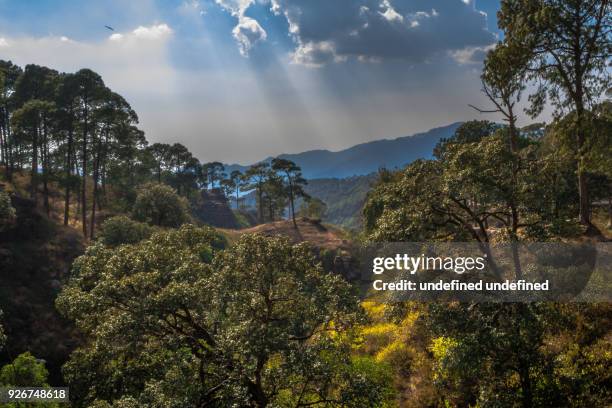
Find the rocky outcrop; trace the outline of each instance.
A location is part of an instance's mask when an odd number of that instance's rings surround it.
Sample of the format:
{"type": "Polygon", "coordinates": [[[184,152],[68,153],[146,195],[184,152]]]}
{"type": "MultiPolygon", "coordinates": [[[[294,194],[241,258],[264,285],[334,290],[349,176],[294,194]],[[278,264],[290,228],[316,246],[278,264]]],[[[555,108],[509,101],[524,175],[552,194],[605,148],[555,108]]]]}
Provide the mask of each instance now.
{"type": "Polygon", "coordinates": [[[193,215],[198,221],[211,226],[222,228],[238,228],[239,226],[235,216],[230,207],[226,197],[220,189],[212,189],[210,190],[202,190],[200,196],[192,206],[192,211],[193,215]]]}

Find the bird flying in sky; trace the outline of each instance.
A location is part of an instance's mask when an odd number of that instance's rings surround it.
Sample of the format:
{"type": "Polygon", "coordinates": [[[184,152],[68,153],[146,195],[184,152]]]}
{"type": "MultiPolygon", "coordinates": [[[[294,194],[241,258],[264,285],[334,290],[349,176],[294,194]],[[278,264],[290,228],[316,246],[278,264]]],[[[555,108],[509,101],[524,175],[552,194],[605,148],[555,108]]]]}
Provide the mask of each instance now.
{"type": "Polygon", "coordinates": [[[112,31],[115,31],[114,28],[110,27],[112,26],[105,25],[104,27],[112,31]]]}

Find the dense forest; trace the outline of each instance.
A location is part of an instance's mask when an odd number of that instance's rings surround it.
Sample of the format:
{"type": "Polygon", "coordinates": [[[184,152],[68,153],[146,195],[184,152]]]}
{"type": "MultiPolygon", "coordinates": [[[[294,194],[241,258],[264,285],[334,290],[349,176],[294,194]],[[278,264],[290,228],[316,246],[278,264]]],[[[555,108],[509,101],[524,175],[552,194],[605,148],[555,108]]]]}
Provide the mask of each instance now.
{"type": "MultiPolygon", "coordinates": [[[[299,217],[319,218],[338,204],[342,191],[326,203],[310,197],[301,169],[291,161],[279,158],[228,174],[220,162],[201,163],[183,144],[148,143],[130,104],[89,68],[68,74],[38,65],[19,66],[0,60],[0,305],[12,314],[38,314],[60,326],[63,349],[47,362],[33,349],[13,356],[15,333],[25,333],[16,316],[0,313],[0,386],[69,386],[71,406],[104,408],[167,407],[588,407],[612,405],[612,307],[610,303],[381,303],[361,298],[356,284],[329,270],[325,255],[307,242],[295,244],[282,237],[234,233],[204,224],[193,215],[204,190],[222,191],[238,216],[262,224],[282,220],[297,230],[299,217]],[[67,271],[54,273],[44,297],[49,311],[24,302],[26,291],[10,291],[13,281],[43,290],[40,275],[70,259],[67,271]],[[248,193],[255,197],[255,212],[243,207],[248,193]],[[52,364],[62,365],[59,376],[48,375],[52,364]]],[[[612,7],[607,0],[503,0],[498,19],[504,38],[486,55],[480,79],[490,106],[473,106],[477,115],[495,114],[504,121],[472,120],[461,125],[452,136],[437,143],[431,160],[418,160],[399,170],[380,170],[376,176],[363,178],[374,186],[365,194],[361,178],[348,191],[364,196],[362,230],[350,236],[356,245],[389,242],[609,242],[612,234],[612,94],[610,68],[612,45],[612,7]],[[534,119],[547,107],[556,112],[549,124],[517,125],[522,105],[534,119]]],[[[58,342],[57,337],[29,331],[22,341],[58,342]]]]}

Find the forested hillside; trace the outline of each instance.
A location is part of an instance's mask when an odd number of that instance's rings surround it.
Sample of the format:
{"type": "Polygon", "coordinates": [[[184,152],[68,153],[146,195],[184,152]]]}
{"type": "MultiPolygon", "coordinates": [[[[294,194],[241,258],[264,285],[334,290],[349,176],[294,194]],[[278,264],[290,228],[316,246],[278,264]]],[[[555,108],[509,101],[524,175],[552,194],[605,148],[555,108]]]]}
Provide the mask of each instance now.
{"type": "MultiPolygon", "coordinates": [[[[102,408],[275,407],[606,407],[612,405],[612,302],[576,302],[567,297],[555,302],[419,302],[369,296],[351,272],[358,271],[354,256],[362,249],[391,242],[475,244],[486,258],[488,245],[507,244],[511,250],[525,243],[558,243],[609,246],[612,229],[612,104],[610,63],[612,6],[606,1],[503,0],[498,19],[504,38],[486,54],[481,79],[487,106],[476,106],[475,115],[495,113],[504,121],[469,120],[436,141],[428,155],[413,162],[406,151],[395,152],[411,164],[360,177],[307,181],[300,164],[281,156],[238,171],[219,162],[201,163],[183,144],[148,143],[130,104],[90,69],[68,74],[38,65],[19,66],[0,60],[0,387],[70,386],[70,406],[102,408]],[[202,204],[210,195],[233,205],[236,225],[247,219],[260,225],[244,230],[214,228],[201,222],[230,210],[202,204]],[[544,108],[557,111],[551,123],[520,127],[517,123],[521,102],[534,119],[544,108]],[[342,230],[320,223],[323,216],[358,230],[353,243],[342,230]],[[249,192],[254,209],[244,209],[249,192]]],[[[594,265],[602,277],[601,292],[610,294],[609,265],[594,265]]],[[[507,266],[519,281],[525,272],[517,256],[507,266]]],[[[493,269],[490,279],[502,280],[493,269]]]]}
{"type": "Polygon", "coordinates": [[[359,230],[362,226],[362,216],[361,211],[367,195],[378,178],[379,173],[375,173],[365,176],[356,176],[343,179],[319,179],[309,180],[304,189],[307,194],[320,200],[325,204],[325,209],[322,215],[322,219],[326,222],[344,227],[351,230],[359,230]]]}

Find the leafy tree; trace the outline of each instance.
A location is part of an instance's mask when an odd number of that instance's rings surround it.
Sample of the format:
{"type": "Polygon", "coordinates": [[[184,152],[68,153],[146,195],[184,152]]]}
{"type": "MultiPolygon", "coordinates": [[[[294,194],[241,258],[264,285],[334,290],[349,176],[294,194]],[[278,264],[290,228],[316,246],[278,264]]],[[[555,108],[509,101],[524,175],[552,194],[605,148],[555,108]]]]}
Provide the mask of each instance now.
{"type": "Polygon", "coordinates": [[[585,160],[588,146],[587,110],[608,87],[610,82],[610,72],[608,68],[609,56],[612,49],[612,7],[609,1],[593,0],[504,0],[498,18],[498,23],[508,40],[530,53],[531,57],[528,67],[534,79],[539,79],[546,82],[532,98],[532,114],[536,115],[542,110],[547,95],[559,112],[566,109],[575,112],[574,132],[578,166],[577,172],[580,201],[579,219],[581,223],[591,227],[585,160]]]}
{"type": "Polygon", "coordinates": [[[522,94],[526,86],[527,64],[529,53],[524,49],[507,43],[499,42],[496,47],[487,54],[481,78],[483,87],[482,91],[486,95],[493,105],[493,109],[484,110],[479,108],[474,108],[482,113],[500,113],[508,124],[511,151],[518,152],[518,138],[516,105],[520,102],[522,94]]]}
{"type": "Polygon", "coordinates": [[[117,140],[113,150],[112,160],[108,163],[108,167],[106,171],[106,181],[113,186],[114,200],[108,204],[113,207],[113,210],[117,212],[129,212],[133,206],[138,191],[137,187],[151,181],[152,177],[151,173],[154,167],[150,153],[146,150],[147,142],[144,135],[144,132],[135,126],[123,123],[125,124],[118,127],[116,136],[117,140]]]}
{"type": "MultiPolygon", "coordinates": [[[[524,146],[517,154],[512,152],[503,128],[491,135],[481,138],[476,135],[463,140],[480,140],[476,142],[457,142],[452,139],[445,143],[439,160],[414,162],[405,169],[381,183],[371,192],[364,207],[365,227],[369,238],[376,241],[408,241],[453,240],[457,241],[472,240],[478,242],[492,264],[492,270],[496,269],[487,244],[493,242],[493,230],[489,227],[495,225],[510,236],[511,240],[516,239],[519,230],[542,223],[547,217],[542,200],[543,195],[538,186],[538,180],[543,170],[535,149],[526,139],[518,142],[524,146]]],[[[521,275],[520,265],[515,261],[515,271],[517,276],[521,275]]],[[[498,241],[505,240],[503,235],[494,237],[498,241]]]]}
{"type": "Polygon", "coordinates": [[[27,387],[44,387],[48,386],[47,382],[48,372],[45,367],[44,363],[37,359],[28,352],[27,352],[20,355],[11,363],[4,366],[0,371],[0,383],[4,385],[27,387]]]}
{"type": "Polygon", "coordinates": [[[481,121],[473,120],[461,124],[451,138],[443,138],[438,142],[434,148],[434,157],[441,158],[447,146],[454,144],[476,143],[495,132],[500,126],[490,121],[481,121]]]}
{"type": "Polygon", "coordinates": [[[171,147],[169,144],[159,143],[155,143],[147,148],[147,149],[152,155],[154,159],[157,176],[157,182],[162,184],[162,171],[169,169],[171,147]]]}
{"type": "Polygon", "coordinates": [[[1,163],[4,165],[8,181],[12,180],[12,173],[14,169],[17,158],[15,149],[17,142],[12,134],[12,127],[11,120],[12,112],[15,107],[14,93],[16,84],[19,77],[22,73],[22,69],[9,61],[0,60],[0,153],[2,157],[1,163]]]}
{"type": "Polygon", "coordinates": [[[93,186],[92,201],[90,223],[90,238],[93,239],[95,235],[96,215],[96,208],[101,207],[100,192],[100,184],[102,184],[102,192],[104,192],[107,164],[109,160],[114,153],[114,146],[124,134],[123,132],[125,128],[137,123],[138,119],[136,114],[124,98],[106,88],[101,95],[100,105],[95,113],[94,118],[98,132],[92,132],[92,178],[93,186]]]}
{"type": "Polygon", "coordinates": [[[245,178],[246,184],[244,188],[248,190],[256,190],[258,209],[258,217],[260,223],[264,223],[263,200],[265,186],[270,174],[269,170],[270,164],[263,162],[250,166],[245,173],[245,178]]]}
{"type": "Polygon", "coordinates": [[[60,82],[57,92],[56,104],[57,108],[57,129],[59,134],[63,136],[63,143],[65,151],[64,172],[64,177],[62,181],[65,189],[64,194],[64,216],[63,221],[64,225],[68,225],[70,214],[71,192],[74,190],[78,191],[78,186],[80,181],[74,170],[76,159],[76,145],[75,132],[78,106],[76,98],[76,94],[78,89],[78,78],[73,74],[62,74],[60,82]]]}
{"type": "Polygon", "coordinates": [[[303,200],[302,204],[299,211],[299,215],[306,217],[320,219],[324,217],[326,212],[327,206],[324,202],[317,198],[310,197],[303,200]]]}
{"type": "Polygon", "coordinates": [[[227,182],[225,183],[228,188],[232,186],[232,191],[228,191],[228,196],[234,194],[235,199],[235,203],[236,209],[239,209],[239,201],[240,193],[245,185],[244,175],[238,170],[233,170],[230,175],[227,182]]]}
{"type": "Polygon", "coordinates": [[[147,224],[132,220],[126,216],[116,216],[105,220],[102,224],[98,239],[107,246],[114,247],[125,244],[134,244],[150,237],[155,230],[147,224]]]}
{"type": "Polygon", "coordinates": [[[302,176],[300,167],[290,160],[276,158],[272,160],[272,169],[280,174],[286,186],[287,193],[292,220],[295,228],[297,228],[297,224],[295,218],[295,199],[298,197],[306,197],[307,195],[302,188],[308,183],[302,176]]]}
{"type": "Polygon", "coordinates": [[[38,174],[41,166],[43,174],[42,180],[44,184],[44,201],[47,214],[49,214],[48,189],[49,170],[50,166],[49,155],[50,130],[52,114],[54,107],[53,100],[57,84],[58,72],[45,67],[31,64],[26,66],[23,74],[19,76],[15,84],[15,91],[12,97],[20,107],[14,113],[14,121],[18,132],[28,141],[31,148],[31,197],[37,203],[39,179],[38,174]]]}
{"type": "Polygon", "coordinates": [[[262,205],[263,206],[267,207],[268,216],[268,220],[272,222],[280,218],[284,215],[284,211],[288,204],[287,187],[281,175],[280,175],[272,169],[268,167],[268,173],[266,177],[266,180],[263,186],[262,205]]]}
{"type": "Polygon", "coordinates": [[[169,174],[168,183],[175,188],[180,195],[189,196],[190,192],[196,188],[198,180],[201,176],[202,167],[199,162],[185,146],[179,143],[174,143],[169,149],[168,153],[170,161],[169,163],[173,171],[169,174]]]}
{"type": "Polygon", "coordinates": [[[207,181],[207,186],[210,185],[210,188],[215,188],[215,186],[219,184],[221,180],[225,178],[224,169],[225,171],[224,165],[219,162],[212,162],[204,164],[204,169],[205,177],[207,181]]]}
{"type": "Polygon", "coordinates": [[[142,186],[136,198],[133,209],[133,215],[136,220],[150,224],[155,226],[175,228],[189,221],[189,205],[185,199],[181,197],[170,187],[163,184],[149,183],[142,186]]]}
{"type": "Polygon", "coordinates": [[[64,371],[74,396],[84,405],[95,399],[111,403],[132,398],[141,406],[310,406],[317,403],[332,406],[353,405],[350,402],[375,395],[382,382],[365,377],[368,371],[349,358],[350,344],[336,341],[330,334],[349,328],[359,315],[357,301],[348,285],[340,277],[324,273],[307,247],[303,245],[292,246],[284,240],[245,235],[230,249],[219,251],[225,244],[211,228],[184,227],[155,234],[149,240],[111,250],[95,244],[75,263],[72,280],[57,300],[58,308],[75,321],[88,340],[72,356],[64,371]]]}
{"type": "Polygon", "coordinates": [[[428,324],[434,337],[432,348],[438,371],[438,385],[444,389],[447,400],[453,405],[463,405],[494,406],[498,404],[507,406],[518,400],[523,407],[542,406],[558,406],[563,405],[555,394],[555,384],[547,383],[545,377],[549,375],[541,349],[545,322],[541,319],[545,312],[551,312],[547,306],[534,304],[528,305],[518,303],[504,307],[498,304],[464,305],[449,305],[431,304],[428,324]],[[514,375],[518,381],[509,382],[514,375]]]}
{"type": "MultiPolygon", "coordinates": [[[[39,179],[39,158],[44,157],[44,152],[47,138],[46,134],[48,126],[48,120],[51,114],[53,107],[52,103],[41,100],[34,99],[28,101],[20,108],[14,112],[13,119],[14,124],[20,134],[27,138],[32,148],[31,153],[31,197],[37,204],[39,179]]],[[[49,207],[48,204],[48,191],[46,191],[45,198],[45,206],[48,214],[49,207]]],[[[44,162],[43,167],[47,168],[48,164],[44,162]]]]}
{"type": "MultiPolygon", "coordinates": [[[[47,382],[48,372],[43,361],[36,359],[30,352],[26,352],[16,357],[12,363],[6,365],[0,369],[0,385],[16,387],[37,387],[48,388],[49,384],[47,382]]],[[[8,408],[43,407],[52,408],[59,408],[60,404],[51,402],[47,403],[25,403],[19,402],[17,403],[9,403],[5,405],[8,408]]]]}
{"type": "Polygon", "coordinates": [[[236,189],[236,185],[234,180],[230,178],[226,178],[222,180],[221,180],[220,184],[221,188],[223,191],[226,198],[229,198],[234,193],[236,189]]]}
{"type": "Polygon", "coordinates": [[[82,229],[84,237],[88,237],[87,230],[87,177],[89,173],[90,145],[90,141],[94,127],[92,123],[93,115],[98,108],[104,94],[107,90],[101,77],[96,73],[88,69],[81,69],[75,75],[76,87],[75,98],[78,108],[78,112],[79,124],[82,131],[81,136],[81,165],[82,183],[80,203],[81,205],[81,217],[82,229]]]}

